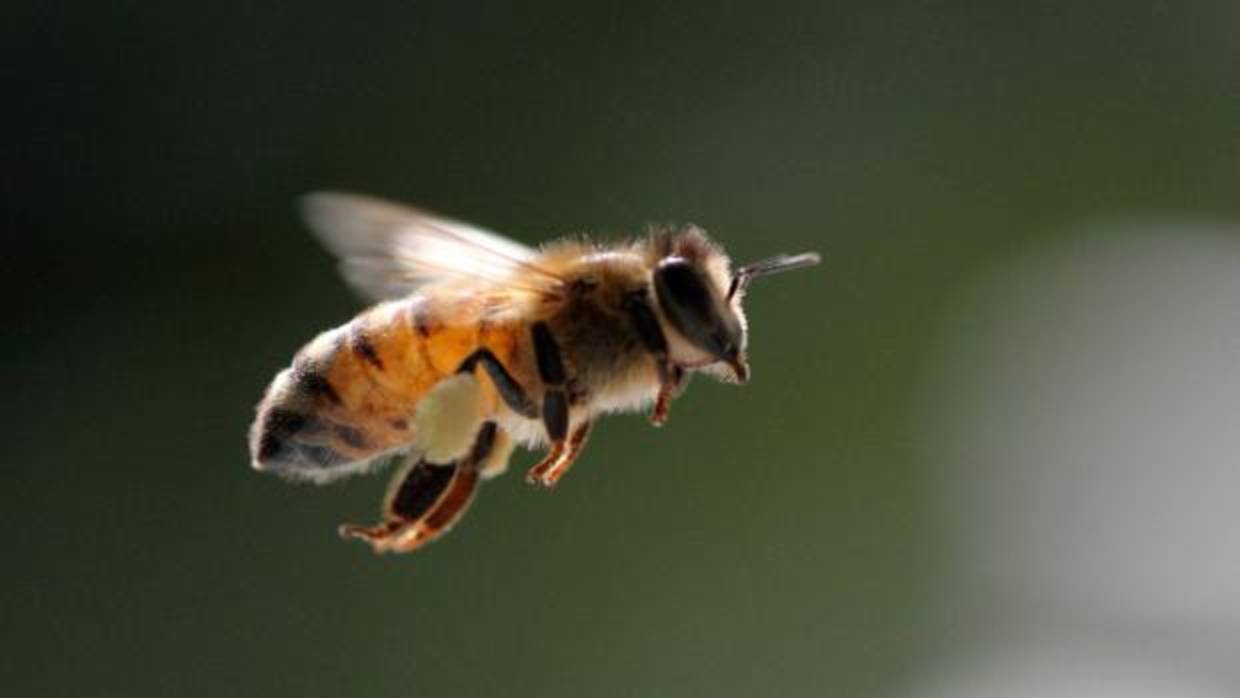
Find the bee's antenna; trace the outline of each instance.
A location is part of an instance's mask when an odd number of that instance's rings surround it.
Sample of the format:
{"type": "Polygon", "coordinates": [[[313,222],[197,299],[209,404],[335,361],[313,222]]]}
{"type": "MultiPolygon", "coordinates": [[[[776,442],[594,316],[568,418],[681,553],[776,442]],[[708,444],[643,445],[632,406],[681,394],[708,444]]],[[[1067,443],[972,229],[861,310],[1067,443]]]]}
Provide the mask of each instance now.
{"type": "Polygon", "coordinates": [[[736,293],[743,290],[752,278],[816,265],[820,263],[821,259],[820,255],[814,251],[795,255],[780,255],[741,266],[735,271],[726,299],[731,300],[736,293]]]}

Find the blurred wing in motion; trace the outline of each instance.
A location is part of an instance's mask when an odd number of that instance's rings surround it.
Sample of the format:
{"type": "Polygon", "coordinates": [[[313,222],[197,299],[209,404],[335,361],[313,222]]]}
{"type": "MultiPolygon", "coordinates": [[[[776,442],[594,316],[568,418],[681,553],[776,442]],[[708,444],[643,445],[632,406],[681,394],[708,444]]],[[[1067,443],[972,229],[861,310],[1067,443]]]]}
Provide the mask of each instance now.
{"type": "Polygon", "coordinates": [[[555,296],[561,281],[560,277],[538,266],[536,250],[488,231],[412,208],[370,197],[339,192],[315,192],[302,198],[302,212],[309,226],[326,248],[341,259],[342,275],[360,293],[371,301],[404,297],[424,284],[446,281],[479,281],[555,296]]]}

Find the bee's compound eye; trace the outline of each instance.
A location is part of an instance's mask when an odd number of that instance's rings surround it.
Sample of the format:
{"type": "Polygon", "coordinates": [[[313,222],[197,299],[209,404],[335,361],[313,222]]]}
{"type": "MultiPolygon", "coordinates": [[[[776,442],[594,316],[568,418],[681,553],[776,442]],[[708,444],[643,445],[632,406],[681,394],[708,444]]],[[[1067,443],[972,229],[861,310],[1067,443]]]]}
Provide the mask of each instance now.
{"type": "Polygon", "coordinates": [[[710,288],[705,275],[688,260],[678,257],[670,257],[660,262],[654,274],[655,288],[659,302],[669,320],[679,332],[701,349],[720,359],[730,358],[736,353],[739,342],[740,326],[733,315],[725,309],[710,288]]]}
{"type": "Polygon", "coordinates": [[[712,310],[713,300],[705,283],[700,274],[689,261],[676,257],[663,260],[658,266],[655,276],[656,289],[660,301],[680,312],[692,312],[703,316],[712,310]]]}

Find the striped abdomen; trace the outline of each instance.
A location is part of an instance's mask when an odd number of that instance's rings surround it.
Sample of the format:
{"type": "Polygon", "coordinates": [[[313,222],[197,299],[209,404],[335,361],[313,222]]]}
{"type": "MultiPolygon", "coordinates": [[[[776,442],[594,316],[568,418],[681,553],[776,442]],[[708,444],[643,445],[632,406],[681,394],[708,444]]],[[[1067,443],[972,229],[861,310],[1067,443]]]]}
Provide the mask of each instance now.
{"type": "MultiPolygon", "coordinates": [[[[510,325],[485,322],[487,301],[476,298],[441,298],[418,295],[376,306],[343,326],[319,335],[296,354],[291,367],[277,375],[259,406],[257,418],[251,430],[250,449],[254,467],[294,477],[323,481],[363,470],[375,458],[410,445],[417,435],[415,411],[420,400],[442,379],[455,373],[462,360],[481,345],[490,348],[501,360],[515,368],[521,364],[519,336],[510,325]]],[[[481,417],[494,411],[499,402],[489,381],[482,380],[481,417]]]]}

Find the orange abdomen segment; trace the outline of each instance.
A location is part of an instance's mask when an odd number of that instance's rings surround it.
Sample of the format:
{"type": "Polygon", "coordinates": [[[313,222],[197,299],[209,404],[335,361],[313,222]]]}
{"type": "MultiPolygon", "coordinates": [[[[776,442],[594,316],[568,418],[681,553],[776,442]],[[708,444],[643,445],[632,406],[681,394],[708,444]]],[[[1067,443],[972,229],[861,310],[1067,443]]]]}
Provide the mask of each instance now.
{"type": "MultiPolygon", "coordinates": [[[[362,470],[372,458],[411,444],[416,436],[415,412],[419,401],[442,379],[455,373],[461,362],[478,347],[487,346],[504,364],[517,363],[520,344],[515,325],[483,322],[485,301],[477,298],[416,296],[375,306],[343,326],[319,335],[297,354],[291,367],[280,373],[268,389],[251,432],[251,454],[256,468],[321,481],[362,470]]],[[[500,403],[492,385],[483,379],[483,410],[489,414],[500,403]]]]}

